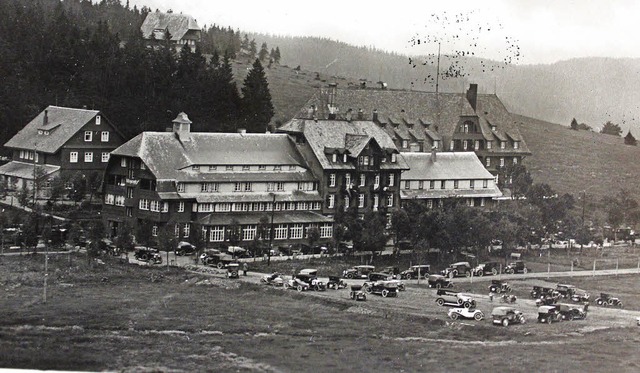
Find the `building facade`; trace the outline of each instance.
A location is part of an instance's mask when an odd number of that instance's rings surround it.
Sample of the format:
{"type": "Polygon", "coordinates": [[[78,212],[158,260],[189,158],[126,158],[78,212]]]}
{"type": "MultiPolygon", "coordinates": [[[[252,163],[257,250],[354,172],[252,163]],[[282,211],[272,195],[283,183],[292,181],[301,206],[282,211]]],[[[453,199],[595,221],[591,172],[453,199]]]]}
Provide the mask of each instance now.
{"type": "Polygon", "coordinates": [[[170,38],[169,42],[175,47],[177,51],[180,51],[184,45],[188,45],[193,52],[197,45],[201,40],[201,30],[194,18],[188,15],[172,13],[153,12],[149,12],[146,16],[141,27],[142,34],[147,43],[152,46],[166,41],[167,36],[170,38]]]}
{"type": "Polygon", "coordinates": [[[59,174],[80,172],[84,175],[94,172],[103,173],[112,151],[123,143],[124,137],[104,116],[100,111],[53,106],[48,106],[4,145],[13,152],[12,161],[0,167],[0,173],[6,180],[11,189],[20,189],[26,183],[28,188],[33,188],[35,177],[44,177],[47,181],[37,193],[42,197],[46,197],[48,193],[48,181],[59,174]]]}
{"type": "Polygon", "coordinates": [[[173,132],[143,132],[114,151],[105,173],[103,215],[112,236],[116,236],[120,225],[126,221],[135,224],[152,223],[152,234],[156,235],[160,229],[168,225],[178,235],[187,240],[194,234],[200,234],[209,248],[227,244],[237,234],[240,245],[267,244],[271,239],[270,230],[273,225],[273,244],[278,245],[286,243],[305,242],[310,228],[314,227],[319,230],[321,240],[329,240],[333,235],[332,220],[322,215],[323,201],[319,191],[319,181],[309,169],[290,137],[284,134],[210,133],[190,132],[191,123],[186,114],[182,113],[173,121],[173,132]]]}
{"type": "Polygon", "coordinates": [[[402,203],[405,204],[412,200],[424,200],[429,208],[441,206],[445,199],[456,198],[463,201],[469,206],[491,208],[496,198],[501,198],[502,194],[496,184],[494,176],[484,168],[476,155],[472,152],[438,152],[434,150],[431,154],[415,152],[402,154],[409,166],[409,170],[403,172],[400,186],[402,203]]]}

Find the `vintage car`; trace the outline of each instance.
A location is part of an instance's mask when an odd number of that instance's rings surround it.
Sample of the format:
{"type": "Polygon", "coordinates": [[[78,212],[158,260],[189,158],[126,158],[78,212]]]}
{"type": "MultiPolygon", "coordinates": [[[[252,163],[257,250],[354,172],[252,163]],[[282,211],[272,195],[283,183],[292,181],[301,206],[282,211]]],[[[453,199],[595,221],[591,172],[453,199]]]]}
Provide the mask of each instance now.
{"type": "Polygon", "coordinates": [[[546,287],[534,286],[530,294],[532,298],[544,298],[548,296],[553,296],[557,295],[557,293],[554,289],[546,287]]]}
{"type": "Polygon", "coordinates": [[[562,321],[562,316],[559,311],[558,307],[554,305],[544,305],[539,307],[538,308],[538,322],[543,323],[548,323],[550,324],[555,321],[562,321]]]}
{"type": "Polygon", "coordinates": [[[380,281],[395,282],[399,291],[405,291],[406,289],[404,282],[399,280],[394,279],[393,276],[385,273],[381,273],[377,272],[375,273],[370,273],[369,276],[368,281],[366,281],[363,285],[364,287],[368,283],[380,281]]]}
{"type": "Polygon", "coordinates": [[[359,301],[366,301],[366,294],[362,289],[362,285],[351,285],[350,290],[349,297],[354,300],[359,301]]]}
{"type": "Polygon", "coordinates": [[[400,273],[400,279],[409,279],[428,278],[431,272],[430,265],[414,265],[405,270],[400,273]]]}
{"type": "Polygon", "coordinates": [[[503,293],[500,297],[500,301],[503,303],[515,303],[517,299],[516,295],[503,293]]]}
{"type": "Polygon", "coordinates": [[[367,265],[358,265],[343,271],[343,277],[349,279],[368,279],[369,273],[375,272],[375,266],[367,265]]]}
{"type": "Polygon", "coordinates": [[[494,275],[494,276],[499,274],[499,263],[495,262],[487,262],[485,263],[479,264],[477,267],[473,268],[472,272],[474,276],[494,275]]]}
{"type": "Polygon", "coordinates": [[[326,284],[318,279],[317,274],[317,269],[302,269],[295,277],[301,280],[308,284],[310,289],[317,291],[322,291],[326,290],[326,284]]]}
{"type": "Polygon", "coordinates": [[[434,288],[438,289],[443,288],[449,288],[453,287],[453,283],[447,278],[441,275],[429,275],[428,278],[428,285],[430,288],[434,288]]]}
{"type": "Polygon", "coordinates": [[[490,285],[489,286],[489,291],[492,293],[498,293],[511,292],[512,290],[511,286],[506,282],[501,280],[492,280],[490,285]]]}
{"type": "Polygon", "coordinates": [[[576,289],[573,285],[561,284],[557,284],[556,287],[555,291],[558,293],[561,298],[570,299],[572,298],[576,290],[576,289]]]}
{"type": "Polygon", "coordinates": [[[559,294],[555,292],[551,293],[549,293],[535,300],[535,305],[538,307],[545,305],[555,305],[558,301],[560,298],[559,294]]]}
{"type": "Polygon", "coordinates": [[[590,294],[584,290],[576,288],[573,293],[570,299],[573,302],[578,303],[582,303],[589,302],[590,300],[590,294]]]}
{"type": "Polygon", "coordinates": [[[196,253],[197,249],[196,247],[188,242],[184,241],[180,241],[177,245],[176,249],[174,251],[175,255],[179,256],[190,255],[196,253]]]}
{"type": "Polygon", "coordinates": [[[337,290],[339,289],[346,288],[347,287],[347,283],[338,276],[329,276],[329,279],[326,285],[328,289],[333,289],[337,290]]]}
{"type": "Polygon", "coordinates": [[[231,255],[223,253],[217,250],[208,250],[200,255],[199,259],[202,264],[209,266],[215,266],[220,269],[224,268],[230,263],[235,262],[235,259],[231,255]]]}
{"type": "Polygon", "coordinates": [[[389,281],[383,280],[379,280],[377,281],[368,281],[362,284],[362,288],[366,293],[371,294],[377,294],[383,297],[393,297],[397,296],[398,288],[398,284],[396,280],[389,281]]]}
{"type": "Polygon", "coordinates": [[[240,263],[229,263],[226,268],[227,268],[227,277],[230,278],[239,278],[240,263]]]}
{"type": "Polygon", "coordinates": [[[523,273],[525,274],[529,272],[529,270],[526,266],[524,262],[522,260],[518,260],[516,261],[511,263],[507,265],[504,269],[504,273],[508,274],[512,274],[523,273]]]}
{"type": "Polygon", "coordinates": [[[260,280],[261,283],[274,286],[277,287],[283,286],[284,282],[282,273],[275,272],[273,273],[264,275],[260,280]]]}
{"type": "Polygon", "coordinates": [[[496,325],[508,326],[509,324],[520,323],[525,323],[526,320],[522,312],[513,307],[507,306],[500,306],[493,309],[491,314],[492,318],[492,323],[496,325]]]}
{"type": "Polygon", "coordinates": [[[588,305],[564,304],[556,304],[563,320],[567,320],[570,321],[576,319],[585,319],[587,316],[587,311],[588,305]]]}
{"type": "Polygon", "coordinates": [[[473,320],[479,321],[484,318],[484,314],[481,310],[475,309],[465,308],[461,308],[452,308],[448,310],[448,315],[451,319],[456,320],[459,318],[475,319],[473,320]]]}
{"type": "Polygon", "coordinates": [[[461,293],[443,289],[438,289],[437,294],[438,298],[434,301],[440,306],[452,306],[468,308],[475,308],[476,304],[475,300],[469,295],[461,293]]]}
{"type": "Polygon", "coordinates": [[[617,297],[613,297],[609,294],[605,293],[601,293],[599,298],[596,298],[595,303],[600,306],[607,306],[623,308],[623,302],[617,297]]]}
{"type": "Polygon", "coordinates": [[[162,258],[160,254],[158,249],[154,248],[144,247],[136,247],[134,254],[135,259],[140,261],[147,262],[155,264],[159,264],[162,263],[162,258]]]}
{"type": "Polygon", "coordinates": [[[298,291],[299,292],[306,291],[310,289],[310,285],[304,281],[300,279],[295,276],[292,276],[292,278],[286,281],[285,281],[283,285],[284,289],[294,289],[298,291]]]}
{"type": "Polygon", "coordinates": [[[394,279],[396,279],[400,273],[399,268],[397,267],[391,266],[388,266],[379,271],[379,273],[384,273],[389,275],[394,279]]]}
{"type": "Polygon", "coordinates": [[[464,276],[469,277],[471,276],[471,267],[469,262],[457,262],[452,264],[448,267],[440,272],[441,274],[447,277],[452,278],[460,276],[464,276]]]}

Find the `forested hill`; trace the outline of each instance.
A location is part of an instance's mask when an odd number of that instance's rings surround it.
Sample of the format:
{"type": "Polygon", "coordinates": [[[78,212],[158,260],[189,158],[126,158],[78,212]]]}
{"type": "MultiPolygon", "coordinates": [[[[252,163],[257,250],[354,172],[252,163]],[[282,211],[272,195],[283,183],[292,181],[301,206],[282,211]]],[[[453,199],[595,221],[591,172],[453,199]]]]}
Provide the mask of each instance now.
{"type": "MultiPolygon", "coordinates": [[[[597,130],[607,121],[619,124],[625,133],[630,127],[637,138],[640,133],[640,59],[581,58],[544,65],[516,65],[465,57],[452,59],[445,56],[441,62],[441,71],[446,71],[451,65],[457,69],[461,65],[462,77],[440,79],[440,92],[463,92],[470,83],[478,83],[481,93],[496,93],[512,112],[568,126],[573,117],[597,130]]],[[[302,69],[331,76],[364,79],[374,85],[379,81],[385,81],[390,88],[410,89],[435,91],[436,68],[432,58],[426,66],[418,62],[414,68],[407,56],[385,52],[365,47],[357,47],[328,39],[309,37],[282,37],[269,35],[253,34],[258,43],[266,42],[270,45],[278,45],[282,53],[282,63],[294,67],[300,65],[302,69]]],[[[426,59],[415,58],[420,62],[426,59]]]]}

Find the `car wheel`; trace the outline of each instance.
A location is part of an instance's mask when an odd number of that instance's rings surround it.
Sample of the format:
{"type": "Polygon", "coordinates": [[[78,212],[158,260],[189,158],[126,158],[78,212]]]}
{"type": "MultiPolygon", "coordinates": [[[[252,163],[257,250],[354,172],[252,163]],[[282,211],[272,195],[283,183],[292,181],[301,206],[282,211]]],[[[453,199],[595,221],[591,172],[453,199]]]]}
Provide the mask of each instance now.
{"type": "Polygon", "coordinates": [[[527,274],[528,272],[528,268],[524,268],[523,271],[524,274],[527,274]]]}
{"type": "Polygon", "coordinates": [[[475,312],[474,318],[476,321],[480,321],[484,318],[484,314],[481,312],[477,312],[476,314],[475,312]]]}
{"type": "Polygon", "coordinates": [[[447,285],[448,288],[453,288],[454,284],[451,282],[450,281],[447,285]]]}
{"type": "Polygon", "coordinates": [[[300,292],[302,292],[304,289],[302,285],[298,285],[297,287],[297,291],[300,292]]]}
{"type": "Polygon", "coordinates": [[[406,289],[404,284],[401,284],[398,286],[398,290],[401,291],[405,291],[406,289]]]}
{"type": "Polygon", "coordinates": [[[442,306],[444,306],[445,302],[444,299],[440,298],[436,299],[436,301],[437,305],[442,306]]]}
{"type": "Polygon", "coordinates": [[[623,303],[621,302],[619,302],[617,306],[620,308],[623,308],[623,303]]]}
{"type": "Polygon", "coordinates": [[[382,297],[387,297],[389,294],[389,290],[385,289],[383,289],[381,293],[382,297]]]}
{"type": "Polygon", "coordinates": [[[284,283],[283,286],[284,289],[289,289],[290,285],[288,283],[284,283]]]}
{"type": "Polygon", "coordinates": [[[484,276],[484,272],[485,271],[482,270],[478,271],[476,275],[479,277],[483,277],[484,276]]]}
{"type": "Polygon", "coordinates": [[[467,301],[463,303],[463,307],[469,309],[467,308],[471,308],[471,303],[467,301]]]}
{"type": "Polygon", "coordinates": [[[459,318],[459,314],[457,312],[453,312],[450,314],[450,318],[454,320],[457,320],[459,318]]]}
{"type": "Polygon", "coordinates": [[[547,321],[548,324],[551,324],[552,322],[552,320],[550,316],[547,321]]]}
{"type": "Polygon", "coordinates": [[[348,279],[352,279],[354,277],[352,273],[347,273],[345,277],[348,279]]]}
{"type": "Polygon", "coordinates": [[[521,317],[520,319],[520,323],[522,323],[522,324],[526,323],[526,321],[525,317],[521,317]]]}
{"type": "Polygon", "coordinates": [[[502,319],[502,324],[505,328],[506,327],[509,325],[509,320],[507,318],[503,318],[505,319],[502,319]]]}
{"type": "Polygon", "coordinates": [[[441,283],[436,283],[435,287],[436,289],[440,289],[442,287],[441,283]]]}
{"type": "Polygon", "coordinates": [[[596,304],[600,306],[602,305],[603,301],[599,298],[597,299],[596,300],[596,304]]]}
{"type": "Polygon", "coordinates": [[[492,272],[492,275],[496,276],[498,273],[497,269],[493,268],[491,272],[492,272]]]}
{"type": "Polygon", "coordinates": [[[458,276],[458,272],[457,270],[453,270],[450,274],[450,277],[453,278],[458,276]]]}
{"type": "Polygon", "coordinates": [[[465,277],[471,277],[471,272],[469,271],[465,271],[465,277]]]}
{"type": "Polygon", "coordinates": [[[222,262],[218,262],[216,265],[217,268],[219,269],[223,269],[224,265],[224,263],[222,262]]]}
{"type": "Polygon", "coordinates": [[[362,287],[364,288],[363,289],[366,293],[371,294],[372,292],[372,288],[370,286],[366,285],[362,287]]]}

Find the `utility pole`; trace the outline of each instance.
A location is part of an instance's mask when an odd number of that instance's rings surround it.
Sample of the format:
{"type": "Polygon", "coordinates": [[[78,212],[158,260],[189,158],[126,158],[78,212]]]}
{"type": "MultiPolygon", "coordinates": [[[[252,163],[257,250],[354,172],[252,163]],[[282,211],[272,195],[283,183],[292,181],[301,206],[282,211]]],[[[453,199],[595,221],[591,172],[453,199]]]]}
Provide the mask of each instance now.
{"type": "Polygon", "coordinates": [[[270,228],[270,246],[269,244],[270,249],[268,255],[267,265],[270,266],[270,263],[271,253],[273,249],[274,229],[274,218],[275,208],[276,196],[274,192],[273,196],[272,205],[271,217],[270,228]]]}
{"type": "Polygon", "coordinates": [[[38,143],[34,142],[34,157],[33,162],[34,160],[33,167],[33,187],[34,191],[33,196],[33,208],[35,209],[36,205],[37,187],[36,177],[37,165],[37,144],[38,143]]]}

